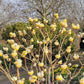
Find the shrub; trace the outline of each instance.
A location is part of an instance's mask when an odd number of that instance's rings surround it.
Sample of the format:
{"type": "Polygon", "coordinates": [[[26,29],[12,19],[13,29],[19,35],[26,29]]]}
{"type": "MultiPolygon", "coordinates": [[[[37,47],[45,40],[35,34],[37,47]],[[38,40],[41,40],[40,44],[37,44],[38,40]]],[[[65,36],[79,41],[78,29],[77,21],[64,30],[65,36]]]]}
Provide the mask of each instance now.
{"type": "MultiPolygon", "coordinates": [[[[6,70],[5,71],[2,65],[2,61],[0,61],[0,67],[1,69],[6,75],[9,79],[12,84],[24,84],[25,80],[25,78],[20,79],[20,75],[19,71],[21,67],[22,68],[26,71],[29,78],[30,83],[42,84],[50,84],[50,83],[54,84],[55,82],[58,83],[70,84],[71,80],[72,80],[77,77],[80,73],[83,67],[83,65],[82,61],[81,61],[79,56],[80,56],[77,52],[79,47],[79,43],[78,42],[77,49],[76,47],[72,53],[72,49],[73,51],[72,45],[76,42],[75,40],[81,39],[81,35],[78,36],[76,32],[74,34],[72,30],[76,31],[80,28],[79,24],[75,25],[76,24],[72,24],[72,29],[67,29],[68,26],[67,21],[65,18],[61,23],[58,19],[58,14],[55,14],[55,17],[53,21],[51,22],[45,19],[42,21],[38,21],[38,19],[34,19],[30,18],[29,17],[30,25],[25,29],[29,31],[27,32],[28,31],[19,31],[18,34],[14,33],[16,32],[10,32],[10,34],[9,34],[11,39],[9,39],[7,40],[11,47],[13,51],[12,52],[10,55],[14,60],[14,63],[17,69],[17,75],[12,77],[10,73],[9,72],[9,68],[6,66],[6,70]],[[73,62],[72,64],[68,63],[73,61],[78,61],[79,65],[77,64],[74,65],[76,66],[73,66],[73,62]],[[56,75],[54,72],[56,69],[59,70],[60,73],[56,73],[56,75]],[[73,69],[71,72],[71,66],[76,67],[75,68],[73,72],[73,69]],[[17,35],[18,35],[20,41],[18,42],[17,43],[16,38],[18,41],[17,35]],[[27,38],[27,34],[28,36],[29,34],[30,31],[30,38],[27,38]],[[28,68],[28,63],[31,62],[30,66],[28,68]],[[63,61],[63,56],[66,59],[64,60],[63,61]],[[24,61],[21,60],[24,59],[24,61]],[[66,74],[63,74],[64,73],[66,74]]],[[[0,55],[3,59],[5,63],[5,65],[8,61],[7,60],[9,57],[7,51],[5,56],[3,51],[0,51],[0,55]]],[[[79,82],[82,84],[84,78],[82,78],[79,82]]]]}

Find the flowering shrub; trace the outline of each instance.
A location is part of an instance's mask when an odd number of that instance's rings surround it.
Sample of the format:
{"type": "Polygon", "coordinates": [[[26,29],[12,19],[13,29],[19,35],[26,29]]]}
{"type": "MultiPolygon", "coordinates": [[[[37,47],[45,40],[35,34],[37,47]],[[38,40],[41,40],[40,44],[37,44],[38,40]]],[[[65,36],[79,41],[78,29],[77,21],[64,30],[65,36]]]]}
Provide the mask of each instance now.
{"type": "MultiPolygon", "coordinates": [[[[38,20],[36,17],[35,19],[29,18],[30,23],[31,21],[32,26],[28,26],[27,28],[30,33],[32,34],[32,38],[26,39],[25,35],[29,34],[24,30],[23,31],[18,31],[18,35],[20,36],[20,42],[17,38],[17,37],[16,33],[12,32],[11,31],[9,35],[11,39],[8,39],[7,41],[10,45],[12,49],[12,50],[11,54],[8,53],[8,49],[6,48],[4,48],[2,52],[2,50],[0,50],[0,57],[4,57],[3,58],[5,65],[6,69],[4,68],[2,64],[2,60],[0,60],[0,67],[1,71],[5,73],[5,74],[9,79],[12,84],[24,84],[25,80],[25,78],[22,78],[21,79],[19,71],[21,67],[22,68],[26,71],[29,78],[30,83],[41,84],[53,84],[56,82],[57,84],[61,82],[65,84],[70,84],[71,80],[78,76],[80,72],[83,67],[83,64],[81,60],[80,59],[80,54],[76,51],[78,51],[79,47],[80,40],[83,34],[77,35],[77,31],[80,27],[79,24],[75,25],[76,24],[72,24],[72,29],[68,29],[67,27],[68,27],[67,21],[65,18],[64,20],[60,22],[58,18],[59,18],[58,14],[56,12],[54,20],[51,22],[50,22],[46,19],[43,20],[43,23],[42,21],[38,21],[38,20]],[[17,69],[17,74],[16,76],[12,76],[10,73],[11,61],[12,57],[14,59],[14,63],[17,69]],[[73,53],[71,53],[72,51],[72,46],[79,38],[79,42],[77,43],[77,47],[75,47],[75,49],[73,53]],[[78,61],[78,64],[75,64],[75,68],[73,72],[72,73],[70,68],[73,66],[73,61],[78,61]],[[58,68],[62,69],[60,71],[60,73],[54,73],[56,69],[60,69],[58,68]],[[66,77],[61,73],[66,72],[66,77]],[[58,31],[58,26],[60,24],[61,26],[59,30],[58,31]],[[30,66],[27,65],[28,62],[31,62],[30,66]],[[36,41],[36,44],[33,45],[33,42],[36,41]],[[68,42],[67,46],[63,46],[67,43],[65,42],[68,42]],[[7,66],[7,62],[9,62],[9,66],[7,66]],[[63,56],[65,59],[65,61],[63,61],[63,56]],[[4,50],[7,53],[3,53],[4,50]],[[75,32],[72,36],[73,31],[75,32]],[[24,60],[24,61],[22,60],[23,58],[24,60]],[[58,23],[59,21],[59,24],[58,23]],[[61,38],[62,37],[64,38],[61,38]]],[[[81,78],[79,82],[81,83],[79,84],[84,84],[84,78],[81,78]]]]}

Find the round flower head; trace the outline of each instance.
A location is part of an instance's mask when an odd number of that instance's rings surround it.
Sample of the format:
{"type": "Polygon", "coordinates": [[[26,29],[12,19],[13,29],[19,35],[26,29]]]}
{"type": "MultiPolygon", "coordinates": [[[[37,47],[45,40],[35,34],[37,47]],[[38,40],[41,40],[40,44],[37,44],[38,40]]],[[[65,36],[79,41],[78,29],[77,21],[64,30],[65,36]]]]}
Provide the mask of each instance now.
{"type": "Polygon", "coordinates": [[[34,18],[34,21],[37,22],[38,20],[38,18],[34,18]]]}
{"type": "Polygon", "coordinates": [[[84,77],[79,80],[80,84],[84,84],[84,77]]]}
{"type": "Polygon", "coordinates": [[[57,75],[56,78],[57,81],[62,81],[63,78],[62,75],[57,75]]]}
{"type": "Polygon", "coordinates": [[[12,49],[13,49],[17,51],[18,51],[20,47],[21,46],[16,43],[15,43],[11,45],[12,49]]]}
{"type": "Polygon", "coordinates": [[[3,59],[8,59],[8,54],[3,54],[3,59]]]}
{"type": "Polygon", "coordinates": [[[58,13],[54,14],[55,18],[58,19],[59,17],[58,13]]]}
{"type": "Polygon", "coordinates": [[[22,60],[21,59],[17,59],[14,63],[15,64],[17,68],[21,68],[22,66],[22,60]]]}
{"type": "Polygon", "coordinates": [[[3,56],[3,52],[4,51],[0,50],[0,56],[3,56]]]}
{"type": "Polygon", "coordinates": [[[23,31],[23,34],[26,35],[27,35],[27,33],[24,29],[23,31]]]}
{"type": "Polygon", "coordinates": [[[22,31],[18,31],[19,35],[19,36],[23,36],[23,35],[22,31]]]}
{"type": "Polygon", "coordinates": [[[30,20],[28,21],[33,22],[33,19],[31,18],[28,19],[30,20]]]}
{"type": "Polygon", "coordinates": [[[13,76],[12,79],[12,81],[17,81],[17,77],[15,76],[13,76]]]}
{"type": "Polygon", "coordinates": [[[11,54],[12,57],[16,57],[17,55],[17,53],[15,49],[11,54]]]}
{"type": "Polygon", "coordinates": [[[3,47],[3,50],[7,52],[8,50],[8,48],[7,47],[3,47]]]}
{"type": "Polygon", "coordinates": [[[55,55],[56,58],[59,59],[61,57],[60,54],[55,55]]]}
{"type": "Polygon", "coordinates": [[[64,65],[61,65],[61,69],[67,69],[67,65],[66,64],[62,64],[64,65]]]}
{"type": "Polygon", "coordinates": [[[54,44],[57,46],[59,45],[59,43],[57,39],[54,44]]]}
{"type": "Polygon", "coordinates": [[[71,42],[73,42],[73,37],[70,37],[69,40],[71,42]]]}
{"type": "Polygon", "coordinates": [[[24,84],[25,81],[21,79],[19,80],[17,80],[17,84],[24,84]]]}
{"type": "Polygon", "coordinates": [[[44,72],[42,71],[40,72],[38,72],[37,75],[39,78],[43,78],[44,74],[44,72]]]}
{"type": "Polygon", "coordinates": [[[39,62],[38,65],[39,67],[43,67],[44,65],[44,63],[43,62],[39,62]]]}
{"type": "Polygon", "coordinates": [[[75,60],[79,59],[79,55],[75,54],[74,55],[73,57],[75,60]]]}
{"type": "Polygon", "coordinates": [[[28,71],[29,76],[30,75],[33,75],[34,71],[32,70],[30,71],[28,71]]]}
{"type": "Polygon", "coordinates": [[[30,84],[31,83],[32,83],[36,82],[37,78],[37,76],[33,75],[29,77],[30,84]]]}

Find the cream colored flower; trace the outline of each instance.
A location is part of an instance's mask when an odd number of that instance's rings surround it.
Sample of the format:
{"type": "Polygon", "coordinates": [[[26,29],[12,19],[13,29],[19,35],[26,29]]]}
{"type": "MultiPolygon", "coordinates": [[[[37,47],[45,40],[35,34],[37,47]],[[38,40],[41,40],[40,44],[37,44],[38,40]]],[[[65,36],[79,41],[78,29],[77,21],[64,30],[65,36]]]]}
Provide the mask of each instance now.
{"type": "Polygon", "coordinates": [[[34,40],[35,39],[31,38],[30,42],[34,42],[34,40]]]}
{"type": "Polygon", "coordinates": [[[18,32],[20,36],[24,36],[23,35],[22,31],[19,30],[18,32]]]}
{"type": "Polygon", "coordinates": [[[15,43],[11,45],[11,48],[17,51],[19,50],[20,47],[21,46],[16,43],[15,43]]]}
{"type": "Polygon", "coordinates": [[[59,17],[58,13],[55,13],[54,15],[57,20],[59,17]]]}
{"type": "Polygon", "coordinates": [[[11,79],[13,80],[11,81],[17,81],[17,77],[15,76],[14,75],[11,79]]]}
{"type": "Polygon", "coordinates": [[[39,55],[37,54],[34,56],[37,58],[39,58],[39,55]]]}
{"type": "Polygon", "coordinates": [[[13,39],[11,39],[9,40],[8,38],[7,42],[10,44],[14,44],[15,43],[13,39]]]}
{"type": "Polygon", "coordinates": [[[73,42],[73,37],[70,37],[69,40],[71,42],[73,42]]]}
{"type": "Polygon", "coordinates": [[[23,51],[21,56],[24,57],[27,55],[27,51],[23,51]]]}
{"type": "Polygon", "coordinates": [[[79,80],[80,84],[84,84],[84,77],[79,80]]]}
{"type": "Polygon", "coordinates": [[[49,26],[53,29],[54,28],[56,28],[56,24],[54,23],[49,26]]]}
{"type": "Polygon", "coordinates": [[[15,64],[17,68],[21,68],[22,66],[22,60],[21,59],[17,59],[14,63],[15,64]]]}
{"type": "Polygon", "coordinates": [[[31,30],[33,28],[31,27],[27,27],[28,30],[31,30]]]}
{"type": "Polygon", "coordinates": [[[44,65],[44,63],[43,62],[39,62],[38,65],[39,67],[43,67],[44,65]]]}
{"type": "Polygon", "coordinates": [[[8,59],[9,55],[8,57],[8,54],[3,54],[3,59],[8,59]]]}
{"type": "Polygon", "coordinates": [[[37,22],[38,20],[38,18],[34,18],[34,21],[37,22]]]}
{"type": "Polygon", "coordinates": [[[36,82],[37,78],[37,76],[33,75],[29,77],[30,84],[31,83],[32,83],[36,82]]]}
{"type": "Polygon", "coordinates": [[[8,48],[7,47],[3,47],[3,50],[7,52],[8,50],[8,48]]]}
{"type": "Polygon", "coordinates": [[[11,55],[14,59],[17,55],[17,53],[15,49],[11,54],[11,55]]]}
{"type": "Polygon", "coordinates": [[[61,22],[59,23],[65,28],[67,28],[68,24],[67,26],[67,19],[65,19],[61,22]]]}
{"type": "Polygon", "coordinates": [[[57,40],[53,43],[57,46],[59,45],[59,44],[58,40],[57,40]]]}
{"type": "Polygon", "coordinates": [[[71,35],[71,29],[69,29],[68,32],[69,35],[71,35]]]}
{"type": "Polygon", "coordinates": [[[9,33],[10,37],[16,37],[16,34],[11,32],[9,33]]]}
{"type": "Polygon", "coordinates": [[[28,71],[28,75],[33,75],[34,71],[32,70],[30,71],[28,71]]]}
{"type": "Polygon", "coordinates": [[[38,72],[37,75],[39,78],[43,78],[44,76],[44,72],[42,71],[40,72],[38,72]]]}
{"type": "Polygon", "coordinates": [[[3,56],[3,52],[4,51],[0,50],[0,57],[3,56]]]}
{"type": "Polygon", "coordinates": [[[76,60],[80,59],[79,58],[79,55],[78,54],[74,54],[73,58],[76,60]]]}
{"type": "Polygon", "coordinates": [[[57,81],[62,81],[63,78],[62,75],[57,75],[56,78],[57,81]]]}
{"type": "Polygon", "coordinates": [[[33,28],[32,34],[35,35],[36,33],[36,32],[33,28]]]}
{"type": "Polygon", "coordinates": [[[25,80],[24,77],[23,79],[17,80],[17,84],[24,84],[25,80]]]}
{"type": "Polygon", "coordinates": [[[23,34],[26,35],[27,35],[27,34],[26,30],[23,30],[23,34]]]}
{"type": "Polygon", "coordinates": [[[26,39],[24,38],[21,39],[23,40],[21,41],[26,42],[26,39]]]}
{"type": "Polygon", "coordinates": [[[31,22],[35,21],[31,18],[29,18],[29,21],[31,22]]]}
{"type": "Polygon", "coordinates": [[[62,60],[61,60],[57,62],[59,63],[58,64],[62,65],[60,64],[62,64],[62,60]]]}
{"type": "Polygon", "coordinates": [[[44,18],[44,23],[48,23],[48,20],[44,18]]]}
{"type": "Polygon", "coordinates": [[[61,69],[67,69],[67,65],[66,64],[62,64],[64,65],[61,65],[61,69]]]}
{"type": "Polygon", "coordinates": [[[60,54],[58,54],[54,56],[58,59],[62,56],[60,54]]]}

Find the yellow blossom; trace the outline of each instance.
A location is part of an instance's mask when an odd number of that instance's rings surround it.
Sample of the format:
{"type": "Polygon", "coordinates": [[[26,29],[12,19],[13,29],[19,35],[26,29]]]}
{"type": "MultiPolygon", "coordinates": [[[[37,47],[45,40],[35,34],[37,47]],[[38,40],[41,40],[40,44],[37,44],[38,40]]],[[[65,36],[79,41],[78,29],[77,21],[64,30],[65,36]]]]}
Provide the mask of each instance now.
{"type": "Polygon", "coordinates": [[[8,54],[3,54],[3,59],[8,59],[8,54]]]}
{"type": "Polygon", "coordinates": [[[31,27],[27,27],[28,30],[31,30],[33,28],[31,27]]]}
{"type": "Polygon", "coordinates": [[[16,43],[15,43],[11,45],[11,48],[17,51],[19,50],[20,47],[21,46],[16,43]]]}
{"type": "Polygon", "coordinates": [[[43,67],[44,65],[44,63],[43,62],[39,62],[38,65],[39,67],[43,67]]]}
{"type": "Polygon", "coordinates": [[[31,22],[35,21],[31,18],[29,18],[29,21],[31,22]]]}
{"type": "Polygon", "coordinates": [[[74,55],[73,57],[75,60],[79,59],[79,55],[75,54],[74,55]]]}
{"type": "Polygon", "coordinates": [[[53,43],[57,46],[59,45],[59,44],[58,40],[57,40],[53,43]]]}
{"type": "Polygon", "coordinates": [[[15,64],[17,68],[21,68],[22,66],[22,60],[21,59],[17,59],[14,63],[15,64]]]}
{"type": "Polygon", "coordinates": [[[11,81],[17,81],[17,77],[15,76],[14,75],[11,79],[13,80],[11,81]]]}
{"type": "Polygon", "coordinates": [[[30,42],[33,42],[34,40],[35,39],[31,38],[30,42]]]}
{"type": "Polygon", "coordinates": [[[57,75],[56,78],[57,81],[62,81],[63,78],[62,75],[57,75]]]}
{"type": "Polygon", "coordinates": [[[54,28],[56,28],[56,24],[54,23],[49,26],[53,29],[54,28]]]}
{"type": "Polygon", "coordinates": [[[71,42],[73,42],[73,37],[70,37],[69,40],[71,42]]]}
{"type": "Polygon", "coordinates": [[[60,54],[55,55],[56,58],[59,59],[61,57],[60,54]]]}
{"type": "Polygon", "coordinates": [[[20,36],[24,36],[23,35],[22,31],[19,30],[18,32],[20,36]]]}
{"type": "Polygon", "coordinates": [[[84,77],[79,80],[80,84],[84,84],[84,77]]]}
{"type": "Polygon", "coordinates": [[[34,21],[37,22],[38,20],[38,18],[34,18],[34,21]]]}
{"type": "Polygon", "coordinates": [[[62,60],[58,61],[58,64],[61,65],[62,64],[62,60]]]}
{"type": "Polygon", "coordinates": [[[30,71],[28,71],[28,75],[33,75],[34,71],[32,70],[30,71]]]}
{"type": "Polygon", "coordinates": [[[61,69],[67,69],[67,65],[66,64],[62,64],[64,65],[61,65],[61,69]]]}
{"type": "Polygon", "coordinates": [[[37,75],[40,79],[41,78],[44,76],[44,72],[42,71],[40,72],[38,72],[37,75]]]}
{"type": "Polygon", "coordinates": [[[13,58],[17,56],[17,53],[15,49],[11,54],[11,55],[13,58]]]}
{"type": "Polygon", "coordinates": [[[35,35],[36,33],[36,32],[33,28],[32,34],[35,35]]]}
{"type": "Polygon", "coordinates": [[[21,56],[24,57],[27,55],[27,51],[23,51],[21,56]]]}
{"type": "Polygon", "coordinates": [[[58,13],[54,14],[55,18],[58,19],[59,17],[58,13]]]}
{"type": "Polygon", "coordinates": [[[29,77],[29,81],[32,83],[36,82],[37,78],[37,76],[33,75],[29,77]]]}
{"type": "Polygon", "coordinates": [[[24,84],[25,80],[21,79],[19,80],[17,80],[17,84],[24,84]]]}
{"type": "Polygon", "coordinates": [[[26,35],[27,35],[27,33],[24,29],[23,31],[23,34],[26,35]]]}
{"type": "Polygon", "coordinates": [[[65,29],[68,25],[67,24],[67,19],[65,19],[61,22],[60,23],[65,29]]]}
{"type": "Polygon", "coordinates": [[[3,52],[4,51],[0,50],[0,57],[3,56],[3,52]]]}
{"type": "Polygon", "coordinates": [[[8,48],[7,47],[3,47],[3,50],[7,52],[8,50],[8,48]]]}
{"type": "Polygon", "coordinates": [[[24,38],[21,39],[23,40],[21,41],[26,42],[26,39],[24,38]]]}
{"type": "Polygon", "coordinates": [[[15,43],[13,39],[11,39],[9,40],[8,38],[7,42],[11,44],[14,44],[15,43]]]}
{"type": "Polygon", "coordinates": [[[49,36],[47,39],[47,42],[51,41],[50,40],[49,36]]]}
{"type": "Polygon", "coordinates": [[[69,35],[71,35],[71,29],[69,29],[68,32],[69,35]]]}

